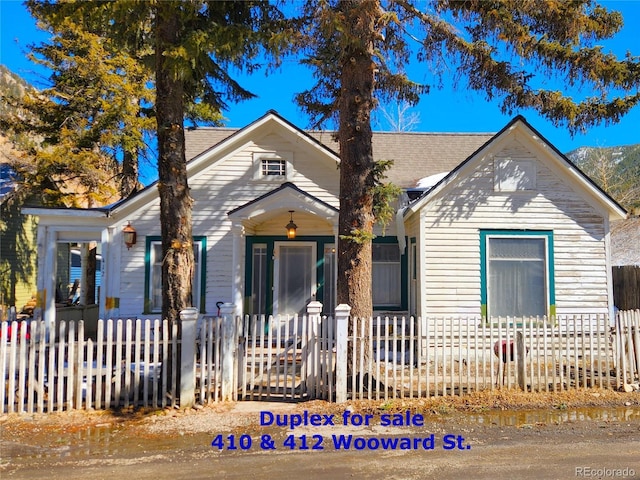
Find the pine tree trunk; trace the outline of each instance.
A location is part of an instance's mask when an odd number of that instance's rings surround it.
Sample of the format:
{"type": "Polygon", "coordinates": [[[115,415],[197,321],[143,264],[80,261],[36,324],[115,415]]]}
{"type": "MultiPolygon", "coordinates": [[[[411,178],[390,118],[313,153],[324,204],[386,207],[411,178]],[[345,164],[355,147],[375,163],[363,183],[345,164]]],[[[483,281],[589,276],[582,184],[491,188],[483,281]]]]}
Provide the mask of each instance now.
{"type": "Polygon", "coordinates": [[[125,150],[123,156],[121,175],[120,192],[121,198],[126,198],[138,189],[139,182],[138,181],[139,172],[137,151],[125,150]]]}
{"type": "MultiPolygon", "coordinates": [[[[373,54],[377,1],[342,1],[338,6],[345,19],[345,35],[349,36],[349,44],[342,53],[341,64],[341,88],[339,104],[339,130],[338,135],[341,161],[340,168],[340,200],[338,258],[339,279],[337,285],[337,302],[351,305],[351,316],[366,319],[372,316],[372,249],[371,244],[374,220],[373,208],[374,164],[372,148],[371,113],[373,106],[374,69],[373,54]]],[[[348,356],[348,369],[352,364],[351,360],[354,353],[359,361],[360,349],[353,352],[350,348],[348,356]]],[[[365,358],[369,350],[368,345],[369,339],[362,342],[365,358]]],[[[353,332],[353,321],[350,321],[350,336],[353,332]]]]}
{"type": "Polygon", "coordinates": [[[187,182],[183,120],[184,110],[183,101],[183,85],[178,75],[165,65],[165,51],[178,44],[179,30],[179,16],[174,2],[158,2],[156,22],[157,45],[156,54],[156,108],[159,154],[158,163],[159,179],[158,186],[161,210],[160,217],[163,255],[162,272],[163,299],[162,314],[168,321],[179,320],[179,311],[191,305],[193,266],[194,262],[192,242],[192,201],[187,182]]]}

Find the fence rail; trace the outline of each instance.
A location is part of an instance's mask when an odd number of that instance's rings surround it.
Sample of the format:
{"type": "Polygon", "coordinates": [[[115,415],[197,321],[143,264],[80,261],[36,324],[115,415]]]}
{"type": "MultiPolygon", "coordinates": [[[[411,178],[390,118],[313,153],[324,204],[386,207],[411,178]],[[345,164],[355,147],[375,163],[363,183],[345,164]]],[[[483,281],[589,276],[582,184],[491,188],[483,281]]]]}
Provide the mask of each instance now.
{"type": "Polygon", "coordinates": [[[618,316],[619,327],[612,329],[607,316],[579,316],[550,318],[496,319],[488,322],[478,318],[396,318],[354,319],[353,332],[348,338],[352,374],[350,388],[352,399],[381,399],[449,395],[496,388],[519,388],[526,391],[556,391],[582,387],[616,388],[637,380],[639,359],[638,344],[638,312],[618,316]]]}
{"type": "Polygon", "coordinates": [[[84,322],[59,322],[53,332],[47,332],[45,322],[3,322],[0,326],[0,413],[50,412],[75,409],[103,409],[140,406],[156,408],[178,405],[182,395],[201,404],[223,400],[308,400],[387,399],[464,394],[473,391],[501,388],[517,388],[527,391],[558,391],[584,387],[627,388],[640,380],[640,310],[619,312],[613,320],[604,315],[514,319],[448,318],[378,317],[364,320],[349,317],[348,307],[336,309],[336,317],[322,317],[320,303],[310,304],[307,316],[239,318],[232,314],[200,319],[194,343],[179,340],[178,324],[155,320],[99,320],[96,339],[85,339],[84,322]],[[183,385],[186,378],[194,380],[191,390],[183,385]]]}

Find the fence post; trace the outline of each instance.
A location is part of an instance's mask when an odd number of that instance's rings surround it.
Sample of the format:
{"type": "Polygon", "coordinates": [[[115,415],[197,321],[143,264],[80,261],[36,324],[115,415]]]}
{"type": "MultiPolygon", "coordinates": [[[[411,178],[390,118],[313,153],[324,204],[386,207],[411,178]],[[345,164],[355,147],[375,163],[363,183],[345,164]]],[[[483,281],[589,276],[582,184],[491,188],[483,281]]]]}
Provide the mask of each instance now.
{"type": "Polygon", "coordinates": [[[336,324],[336,384],[335,388],[336,394],[336,403],[342,403],[347,401],[347,359],[348,337],[348,324],[351,307],[345,304],[340,304],[335,308],[336,324]]]}
{"type": "Polygon", "coordinates": [[[319,358],[319,343],[318,334],[323,304],[317,301],[312,301],[307,305],[308,327],[307,355],[306,386],[309,398],[314,399],[318,398],[320,375],[319,377],[320,365],[318,364],[319,358]]]}
{"type": "Polygon", "coordinates": [[[220,309],[220,314],[222,318],[222,341],[221,345],[222,355],[221,392],[221,401],[230,401],[234,400],[234,389],[235,391],[234,377],[237,343],[237,337],[235,317],[235,304],[229,303],[224,303],[220,309]]]}
{"type": "Polygon", "coordinates": [[[179,391],[180,407],[184,409],[192,407],[195,403],[195,392],[196,382],[195,369],[196,347],[196,329],[198,313],[197,308],[193,307],[189,307],[180,311],[181,327],[181,343],[180,366],[180,387],[179,391]]]}

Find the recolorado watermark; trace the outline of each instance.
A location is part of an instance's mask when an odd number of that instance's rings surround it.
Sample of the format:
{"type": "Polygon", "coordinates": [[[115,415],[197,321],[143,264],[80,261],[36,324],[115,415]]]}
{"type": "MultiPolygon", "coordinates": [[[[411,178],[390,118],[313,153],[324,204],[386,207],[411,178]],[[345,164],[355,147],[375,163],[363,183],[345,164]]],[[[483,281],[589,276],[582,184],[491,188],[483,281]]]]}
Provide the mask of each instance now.
{"type": "Polygon", "coordinates": [[[633,469],[628,467],[624,468],[605,468],[585,466],[575,467],[575,476],[583,478],[635,478],[637,472],[633,469]]]}

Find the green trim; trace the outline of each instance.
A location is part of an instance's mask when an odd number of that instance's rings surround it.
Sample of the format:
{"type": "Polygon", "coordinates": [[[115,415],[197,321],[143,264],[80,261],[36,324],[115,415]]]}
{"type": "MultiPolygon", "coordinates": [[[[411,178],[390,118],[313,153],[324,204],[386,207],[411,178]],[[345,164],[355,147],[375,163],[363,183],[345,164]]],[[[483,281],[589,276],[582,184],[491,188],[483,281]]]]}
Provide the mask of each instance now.
{"type": "MultiPolygon", "coordinates": [[[[143,314],[156,314],[161,312],[152,309],[149,293],[151,270],[151,244],[162,240],[160,236],[145,236],[145,260],[144,301],[143,314]]],[[[200,263],[201,267],[200,278],[200,303],[199,313],[206,313],[206,290],[207,268],[207,236],[193,236],[193,243],[200,243],[200,263]]]]}
{"type": "Polygon", "coordinates": [[[207,236],[194,236],[192,241],[200,243],[200,263],[201,267],[200,278],[200,313],[206,313],[206,294],[207,290],[206,286],[207,276],[207,236]]]}
{"type": "Polygon", "coordinates": [[[273,262],[275,242],[315,242],[317,250],[316,253],[316,283],[318,287],[316,293],[316,298],[321,299],[324,294],[324,255],[323,255],[325,244],[334,244],[336,239],[332,236],[296,236],[295,240],[291,240],[284,236],[247,236],[245,250],[245,268],[244,289],[245,293],[244,302],[244,311],[248,311],[251,305],[252,289],[252,268],[253,244],[266,244],[267,265],[266,272],[267,277],[266,282],[266,310],[265,315],[273,315],[273,298],[274,260],[273,262]]]}
{"type": "Polygon", "coordinates": [[[555,286],[555,273],[554,254],[553,231],[547,230],[488,230],[483,229],[479,231],[480,247],[480,265],[481,287],[481,316],[486,318],[488,314],[487,270],[487,237],[524,237],[528,236],[535,237],[545,237],[547,249],[546,255],[547,277],[547,285],[549,297],[547,301],[547,315],[555,315],[556,311],[555,286]]]}
{"type": "MultiPolygon", "coordinates": [[[[405,251],[401,254],[400,259],[401,273],[400,271],[401,281],[401,302],[400,306],[394,305],[385,305],[377,304],[373,305],[374,310],[403,311],[408,310],[408,279],[409,275],[408,266],[408,253],[405,247],[405,251]]],[[[373,241],[374,244],[398,244],[398,240],[396,236],[388,236],[386,237],[376,237],[373,241]]]]}
{"type": "MultiPolygon", "coordinates": [[[[248,311],[251,305],[252,289],[252,257],[254,244],[265,244],[267,249],[266,288],[266,315],[273,315],[273,298],[274,264],[273,259],[275,242],[292,242],[285,236],[247,236],[245,248],[244,311],[248,311]]],[[[294,241],[307,242],[315,242],[317,246],[316,267],[316,283],[318,287],[316,293],[316,298],[320,299],[324,297],[325,280],[324,275],[324,249],[326,244],[336,244],[334,236],[297,236],[294,241]]],[[[401,256],[401,307],[395,306],[375,305],[374,309],[395,310],[400,311],[408,309],[408,256],[406,251],[401,256]]],[[[380,237],[373,240],[374,243],[398,243],[397,237],[380,237]]]]}

